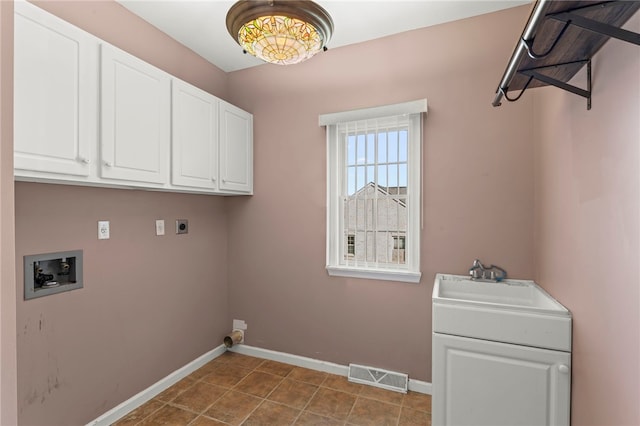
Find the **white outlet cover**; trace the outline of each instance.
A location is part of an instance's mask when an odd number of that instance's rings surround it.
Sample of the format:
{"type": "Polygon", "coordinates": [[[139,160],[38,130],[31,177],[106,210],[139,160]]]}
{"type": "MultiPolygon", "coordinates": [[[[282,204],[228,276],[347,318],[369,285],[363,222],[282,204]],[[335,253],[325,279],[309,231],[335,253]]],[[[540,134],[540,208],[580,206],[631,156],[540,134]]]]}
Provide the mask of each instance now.
{"type": "Polygon", "coordinates": [[[110,225],[109,221],[98,221],[98,239],[100,240],[109,239],[110,237],[110,225]]]}
{"type": "Polygon", "coordinates": [[[244,320],[239,320],[235,319],[233,320],[233,324],[232,326],[233,330],[240,330],[244,331],[247,330],[247,325],[244,320]]]}

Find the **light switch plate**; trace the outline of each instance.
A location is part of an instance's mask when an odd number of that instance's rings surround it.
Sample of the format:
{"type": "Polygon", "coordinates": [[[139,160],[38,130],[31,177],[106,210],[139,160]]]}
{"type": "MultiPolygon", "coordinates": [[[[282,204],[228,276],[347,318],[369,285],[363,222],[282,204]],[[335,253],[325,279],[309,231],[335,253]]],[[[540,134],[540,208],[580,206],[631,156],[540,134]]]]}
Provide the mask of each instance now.
{"type": "Polygon", "coordinates": [[[165,224],[164,220],[156,220],[155,224],[156,230],[156,235],[158,236],[165,235],[165,224]]]}
{"type": "Polygon", "coordinates": [[[98,239],[100,240],[109,239],[110,237],[110,225],[109,221],[98,221],[98,239]]]}

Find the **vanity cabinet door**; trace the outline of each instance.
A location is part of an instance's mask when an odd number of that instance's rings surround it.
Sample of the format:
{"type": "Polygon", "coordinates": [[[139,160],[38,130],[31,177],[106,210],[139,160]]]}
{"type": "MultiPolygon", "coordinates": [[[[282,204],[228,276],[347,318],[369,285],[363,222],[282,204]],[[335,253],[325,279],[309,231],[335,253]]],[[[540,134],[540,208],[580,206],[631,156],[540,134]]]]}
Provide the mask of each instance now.
{"type": "Polygon", "coordinates": [[[570,353],[434,333],[433,344],[433,375],[432,418],[434,426],[451,425],[502,426],[557,425],[569,425],[571,369],[570,353]]]}
{"type": "Polygon", "coordinates": [[[218,182],[218,98],[184,82],[174,79],[172,83],[172,164],[171,181],[173,185],[216,190],[218,182]]]}
{"type": "Polygon", "coordinates": [[[101,50],[101,159],[100,170],[102,178],[115,179],[126,181],[161,184],[168,184],[171,108],[170,101],[171,95],[170,76],[164,72],[147,63],[112,46],[103,44],[101,50]]]}
{"type": "Polygon", "coordinates": [[[220,101],[220,189],[230,192],[251,194],[253,190],[253,116],[249,113],[224,101],[220,101]]]}
{"type": "Polygon", "coordinates": [[[84,177],[89,175],[97,141],[98,73],[98,42],[91,35],[27,2],[15,2],[14,77],[14,164],[16,176],[29,175],[28,171],[55,173],[84,177]]]}

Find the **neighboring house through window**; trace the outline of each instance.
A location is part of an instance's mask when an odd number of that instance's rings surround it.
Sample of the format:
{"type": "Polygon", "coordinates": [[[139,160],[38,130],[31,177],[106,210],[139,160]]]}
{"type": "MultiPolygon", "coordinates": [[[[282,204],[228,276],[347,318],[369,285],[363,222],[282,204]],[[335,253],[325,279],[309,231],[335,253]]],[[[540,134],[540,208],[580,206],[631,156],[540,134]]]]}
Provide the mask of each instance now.
{"type": "Polygon", "coordinates": [[[327,269],[330,275],[416,282],[420,281],[420,238],[422,113],[426,111],[426,99],[407,103],[339,113],[320,115],[320,125],[327,125],[328,180],[327,269]]]}

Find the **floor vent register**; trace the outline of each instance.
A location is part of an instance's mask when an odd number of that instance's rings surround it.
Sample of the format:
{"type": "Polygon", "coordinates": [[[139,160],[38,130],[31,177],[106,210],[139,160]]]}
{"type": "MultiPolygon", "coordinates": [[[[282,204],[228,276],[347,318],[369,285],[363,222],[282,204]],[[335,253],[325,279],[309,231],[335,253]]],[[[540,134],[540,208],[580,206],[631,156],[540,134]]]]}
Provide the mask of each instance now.
{"type": "Polygon", "coordinates": [[[389,371],[377,368],[353,364],[349,364],[348,380],[352,382],[369,385],[403,393],[407,393],[408,385],[408,375],[401,373],[389,371]]]}

